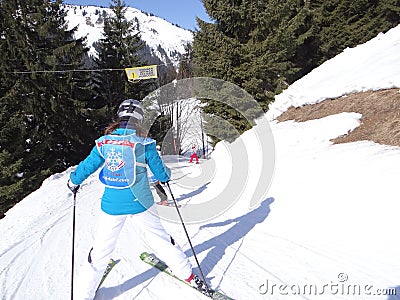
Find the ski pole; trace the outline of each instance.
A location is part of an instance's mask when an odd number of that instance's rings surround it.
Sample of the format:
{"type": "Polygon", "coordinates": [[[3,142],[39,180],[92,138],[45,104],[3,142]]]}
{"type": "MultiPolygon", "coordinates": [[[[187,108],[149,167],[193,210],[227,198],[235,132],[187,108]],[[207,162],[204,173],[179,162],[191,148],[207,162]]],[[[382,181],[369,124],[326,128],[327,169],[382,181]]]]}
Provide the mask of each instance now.
{"type": "Polygon", "coordinates": [[[209,288],[202,270],[196,254],[190,238],[185,225],[176,201],[169,184],[170,183],[166,182],[168,189],[174,202],[175,206],[176,209],[182,225],[191,248],[193,254],[198,267],[203,280],[205,285],[207,289],[208,292],[209,290],[209,288]]]}
{"type": "Polygon", "coordinates": [[[76,196],[76,192],[74,192],[73,207],[73,216],[72,241],[72,262],[71,281],[71,300],[73,300],[74,282],[74,252],[75,234],[75,220],[76,196]]]}

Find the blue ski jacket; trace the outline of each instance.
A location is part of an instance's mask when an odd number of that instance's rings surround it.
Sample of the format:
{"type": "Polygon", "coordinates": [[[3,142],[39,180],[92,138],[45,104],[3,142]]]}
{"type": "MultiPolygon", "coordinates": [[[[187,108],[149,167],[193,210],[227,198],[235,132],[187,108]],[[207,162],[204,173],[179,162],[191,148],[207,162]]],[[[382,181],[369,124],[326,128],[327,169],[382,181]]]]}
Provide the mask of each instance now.
{"type": "Polygon", "coordinates": [[[112,134],[103,136],[96,140],[96,144],[89,154],[78,166],[75,171],[70,174],[70,179],[73,184],[80,185],[84,180],[101,167],[102,167],[99,176],[100,181],[106,186],[101,201],[101,209],[108,214],[114,215],[131,214],[135,214],[140,213],[146,210],[154,204],[154,199],[149,184],[147,173],[147,165],[151,171],[160,181],[165,182],[170,179],[171,172],[165,165],[159,155],[156,148],[156,141],[152,139],[137,136],[135,129],[118,128],[112,134]]]}

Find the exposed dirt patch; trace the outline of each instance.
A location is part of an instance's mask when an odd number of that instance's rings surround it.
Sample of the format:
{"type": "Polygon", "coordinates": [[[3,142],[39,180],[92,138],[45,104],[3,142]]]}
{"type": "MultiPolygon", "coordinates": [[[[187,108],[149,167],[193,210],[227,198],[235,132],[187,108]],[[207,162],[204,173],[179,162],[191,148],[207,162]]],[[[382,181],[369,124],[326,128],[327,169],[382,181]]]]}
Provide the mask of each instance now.
{"type": "Polygon", "coordinates": [[[361,125],[348,134],[332,140],[335,143],[342,143],[366,140],[373,141],[377,143],[395,146],[400,146],[400,89],[388,89],[386,90],[372,91],[350,94],[345,97],[324,100],[320,103],[312,105],[307,105],[297,108],[291,107],[276,119],[280,122],[290,120],[294,120],[298,122],[302,122],[344,112],[354,112],[362,114],[361,125]]]}

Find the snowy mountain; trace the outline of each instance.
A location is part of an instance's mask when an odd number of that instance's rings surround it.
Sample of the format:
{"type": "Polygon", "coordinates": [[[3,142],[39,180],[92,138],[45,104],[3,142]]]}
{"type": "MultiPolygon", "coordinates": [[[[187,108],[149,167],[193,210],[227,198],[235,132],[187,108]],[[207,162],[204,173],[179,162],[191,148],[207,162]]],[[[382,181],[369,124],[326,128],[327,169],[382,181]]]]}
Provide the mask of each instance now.
{"type": "MultiPolygon", "coordinates": [[[[189,164],[186,158],[171,156],[164,158],[172,173],[171,187],[184,219],[190,221],[187,206],[232,198],[234,204],[211,219],[187,224],[187,228],[202,269],[210,285],[237,299],[346,299],[389,300],[400,299],[400,274],[399,203],[398,180],[400,176],[400,148],[364,141],[341,144],[334,144],[331,139],[348,133],[359,126],[361,115],[350,111],[300,123],[292,121],[277,122],[276,117],[293,105],[297,107],[358,91],[400,88],[399,68],[400,30],[400,25],[366,43],[345,51],[296,82],[276,98],[267,115],[260,119],[257,126],[246,132],[234,143],[219,142],[210,159],[197,165],[189,164]],[[260,153],[260,140],[268,127],[272,129],[276,160],[272,183],[261,177],[264,153],[260,153]],[[249,203],[258,187],[265,190],[255,208],[249,210],[249,203]],[[240,160],[233,160],[240,151],[246,151],[240,160]]],[[[37,299],[70,299],[72,232],[72,196],[66,186],[72,168],[44,181],[41,187],[7,212],[6,217],[0,220],[0,288],[2,300],[37,299]]],[[[148,249],[146,241],[137,236],[128,219],[120,235],[113,257],[119,261],[96,295],[96,300],[105,299],[208,299],[170,277],[150,268],[138,258],[143,250],[156,252],[163,249],[148,249]]],[[[76,215],[75,272],[79,271],[85,261],[92,242],[103,188],[97,178],[98,174],[93,174],[84,183],[77,195],[76,215]]],[[[195,261],[180,223],[170,220],[177,214],[174,207],[157,207],[168,232],[179,242],[198,272],[195,261]]]]}
{"type": "MultiPolygon", "coordinates": [[[[136,28],[140,33],[147,46],[144,50],[143,55],[151,64],[156,64],[160,63],[171,64],[178,66],[181,55],[185,53],[184,47],[187,43],[191,43],[193,39],[193,35],[191,31],[186,30],[172,24],[161,18],[147,14],[135,8],[127,7],[125,16],[127,20],[134,21],[136,28]]],[[[93,44],[101,38],[103,34],[103,24],[105,16],[112,15],[112,10],[108,8],[93,6],[87,6],[65,5],[67,12],[68,29],[78,26],[77,37],[87,36],[87,44],[90,48],[89,55],[97,55],[93,44]]]]}

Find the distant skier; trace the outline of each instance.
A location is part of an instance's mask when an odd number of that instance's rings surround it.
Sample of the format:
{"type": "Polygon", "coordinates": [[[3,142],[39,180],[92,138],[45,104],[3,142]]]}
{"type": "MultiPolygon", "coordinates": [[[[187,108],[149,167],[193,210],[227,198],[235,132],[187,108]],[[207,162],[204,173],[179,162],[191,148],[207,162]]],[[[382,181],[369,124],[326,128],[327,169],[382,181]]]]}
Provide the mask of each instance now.
{"type": "Polygon", "coordinates": [[[188,282],[195,287],[205,284],[192,271],[192,267],[187,257],[177,244],[173,245],[171,236],[167,233],[161,223],[155,207],[147,176],[146,165],[162,182],[168,182],[170,178],[170,171],[164,164],[157,152],[155,140],[141,136],[141,124],[144,113],[140,101],[129,99],[122,102],[117,113],[117,121],[109,125],[105,132],[105,135],[96,140],[95,146],[87,158],[80,163],[75,171],[70,174],[68,186],[73,193],[77,193],[81,183],[99,168],[102,167],[99,177],[105,188],[102,198],[97,230],[93,243],[93,248],[89,251],[88,260],[81,269],[76,280],[75,299],[93,299],[100,281],[116,244],[120,232],[127,217],[131,217],[132,227],[152,250],[159,250],[157,255],[170,266],[176,276],[188,282]]]}
{"type": "Polygon", "coordinates": [[[197,148],[194,144],[192,147],[192,155],[190,157],[190,161],[188,162],[192,163],[193,161],[194,158],[196,160],[196,164],[197,164],[199,163],[199,159],[197,153],[197,148]]]}

